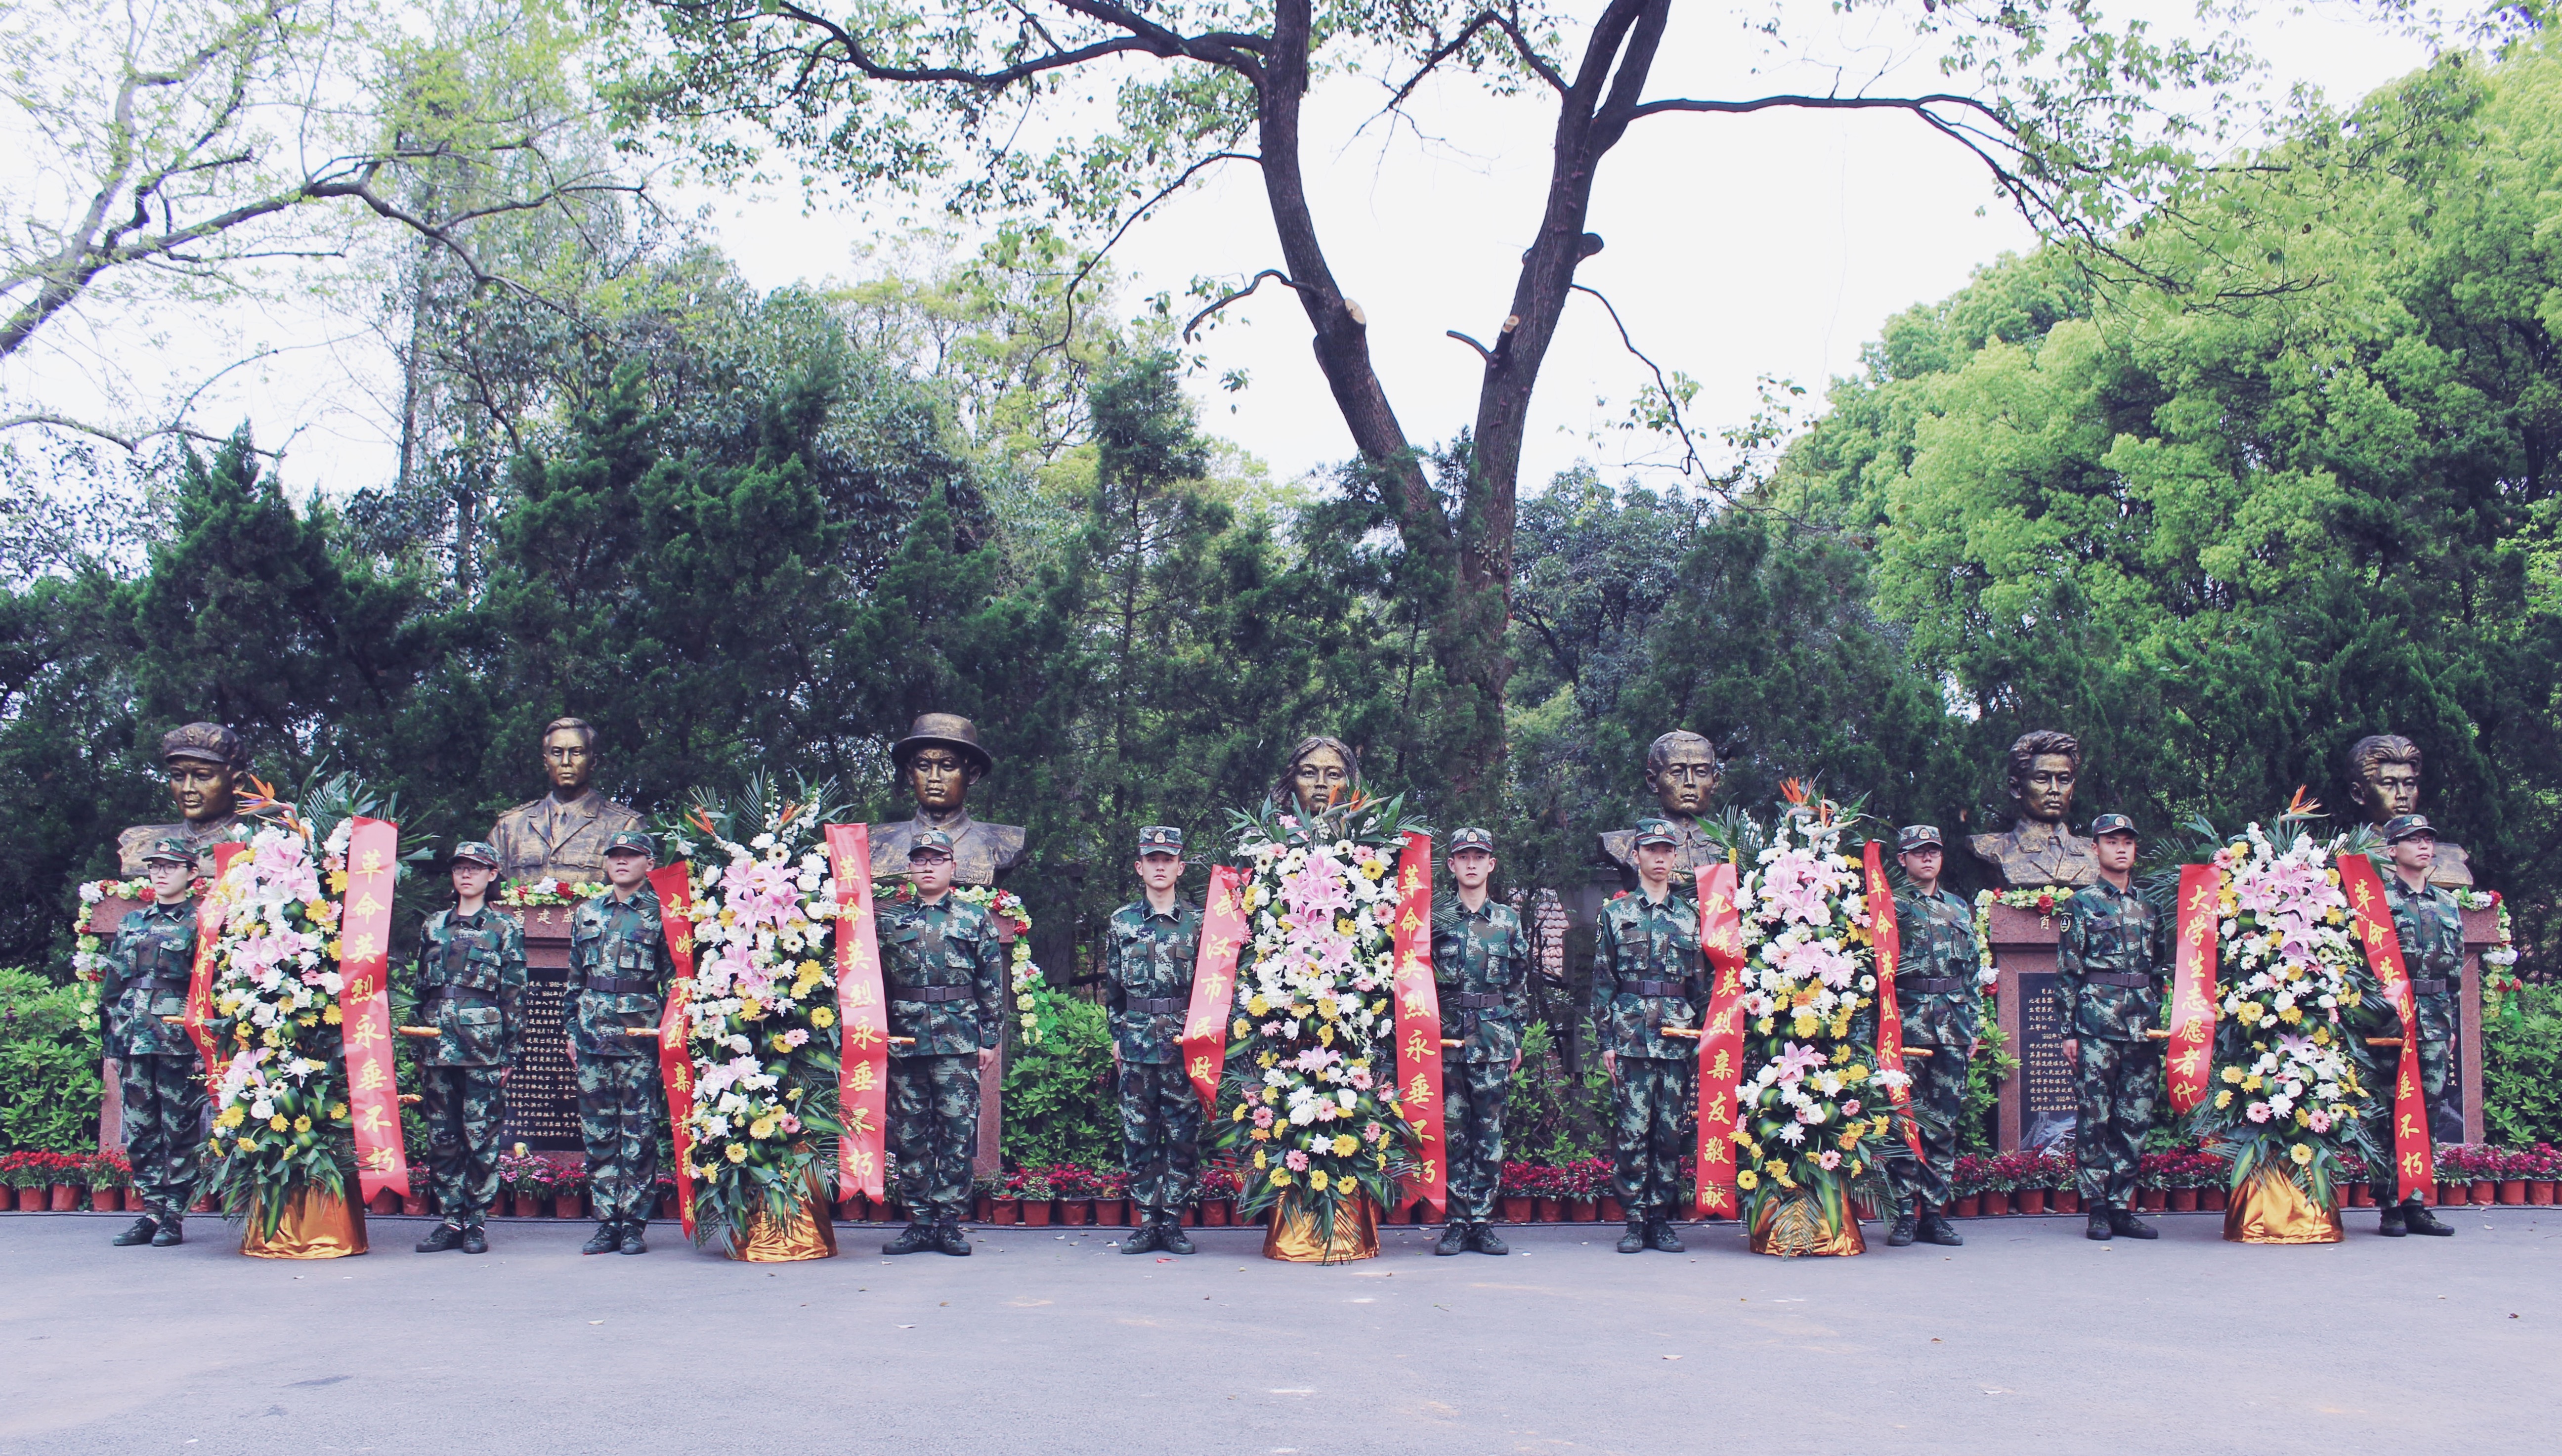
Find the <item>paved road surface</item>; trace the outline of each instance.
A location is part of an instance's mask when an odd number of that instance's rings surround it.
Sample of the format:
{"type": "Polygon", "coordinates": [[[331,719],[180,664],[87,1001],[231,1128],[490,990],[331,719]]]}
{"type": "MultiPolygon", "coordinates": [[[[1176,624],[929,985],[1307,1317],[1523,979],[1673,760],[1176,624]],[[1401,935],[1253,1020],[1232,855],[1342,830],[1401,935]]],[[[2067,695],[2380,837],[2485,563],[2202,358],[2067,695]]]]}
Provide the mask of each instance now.
{"type": "Polygon", "coordinates": [[[178,1251],[105,1246],[121,1219],[73,1214],[0,1216],[0,1452],[156,1453],[178,1456],[353,1451],[586,1453],[1227,1453],[1716,1452],[2212,1453],[2523,1451],[2548,1442],[2562,1363],[2562,1209],[2457,1211],[2457,1239],[2383,1241],[2359,1213],[2343,1246],[2297,1249],[2225,1246],[2217,1215],[2164,1216],[2158,1243],[2088,1243],[2076,1218],[1972,1220],[1968,1246],[1788,1262],[1750,1256],[1733,1231],[1694,1231],[1690,1255],[1617,1256],[1591,1227],[1519,1230],[1511,1258],[1431,1258],[1425,1229],[1387,1229],[1383,1258],[1331,1270],[1263,1262],[1253,1230],[1201,1230],[1194,1258],[1121,1257],[1102,1230],[984,1229],[976,1258],[880,1259],[874,1231],[846,1228],[848,1257],[788,1267],[735,1265],[686,1249],[667,1227],[647,1257],[578,1257],[585,1224],[500,1221],[489,1256],[410,1253],[424,1220],[374,1219],[376,1254],[315,1265],[245,1260],[211,1218],[178,1251]]]}

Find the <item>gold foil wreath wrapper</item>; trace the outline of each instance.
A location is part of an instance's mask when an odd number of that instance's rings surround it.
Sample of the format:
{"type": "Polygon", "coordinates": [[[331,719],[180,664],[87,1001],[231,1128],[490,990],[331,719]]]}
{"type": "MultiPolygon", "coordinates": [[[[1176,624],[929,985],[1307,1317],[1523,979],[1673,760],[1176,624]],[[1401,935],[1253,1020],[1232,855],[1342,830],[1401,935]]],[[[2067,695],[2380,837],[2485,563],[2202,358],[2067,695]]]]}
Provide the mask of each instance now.
{"type": "Polygon", "coordinates": [[[369,1251],[362,1205],[306,1184],[289,1196],[274,1236],[261,1238],[262,1211],[256,1198],[251,1201],[240,1252],[250,1257],[303,1260],[327,1259],[363,1254],[369,1251]]]}
{"type": "Polygon", "coordinates": [[[2230,1193],[2223,1234],[2226,1241],[2265,1244],[2324,1244],[2342,1241],[2342,1222],[2336,1207],[2325,1209],[2316,1206],[2290,1177],[2273,1168],[2258,1169],[2230,1193]]]}
{"type": "Polygon", "coordinates": [[[1862,1255],[1865,1251],[1864,1239],[1846,1201],[1841,1226],[1828,1226],[1819,1200],[1809,1195],[1764,1198],[1753,1218],[1749,1236],[1750,1252],[1781,1257],[1862,1255]]]}
{"type": "Polygon", "coordinates": [[[811,1171],[809,1187],[794,1217],[779,1223],[760,1212],[751,1218],[749,1236],[744,1244],[733,1249],[730,1257],[745,1262],[794,1262],[835,1257],[837,1250],[830,1211],[816,1164],[811,1171]]]}
{"type": "Polygon", "coordinates": [[[1271,1213],[1262,1252],[1268,1260],[1325,1264],[1343,1263],[1375,1257],[1379,1252],[1375,1207],[1366,1196],[1349,1199],[1338,1209],[1331,1240],[1320,1238],[1318,1216],[1295,1198],[1284,1196],[1271,1213]]]}

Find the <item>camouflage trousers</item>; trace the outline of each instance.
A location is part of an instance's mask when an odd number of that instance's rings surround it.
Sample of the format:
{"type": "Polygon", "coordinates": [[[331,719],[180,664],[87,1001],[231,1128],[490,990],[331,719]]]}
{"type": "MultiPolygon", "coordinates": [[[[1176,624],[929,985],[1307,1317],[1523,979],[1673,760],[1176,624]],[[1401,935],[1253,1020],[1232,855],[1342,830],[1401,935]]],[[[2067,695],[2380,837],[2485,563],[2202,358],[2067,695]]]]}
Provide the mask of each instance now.
{"type": "Polygon", "coordinates": [[[2132,1207],[2141,1152],[2154,1120],[2155,1105],[2163,1090],[2163,1043],[2151,1040],[2114,1040],[2085,1035],[2079,1037],[2075,1069],[2077,1100],[2076,1155],[2078,1170],[2077,1186],[2086,1206],[2132,1207]]]}
{"type": "Polygon", "coordinates": [[[1447,1159],[1448,1218],[1454,1222],[1485,1222],[1492,1218],[1503,1159],[1503,1119],[1512,1071],[1507,1062],[1467,1062],[1446,1053],[1442,1060],[1443,1134],[1447,1159]]]}
{"type": "Polygon", "coordinates": [[[1131,1197],[1140,1210],[1153,1213],[1178,1214],[1191,1203],[1196,1185],[1202,1117],[1199,1101],[1180,1059],[1157,1063],[1122,1062],[1118,1068],[1118,1102],[1131,1197]]]}
{"type": "Polygon", "coordinates": [[[428,1163],[433,1178],[433,1204],[446,1221],[464,1226],[483,1224],[494,1201],[498,1183],[497,1163],[505,1110],[498,1078],[502,1067],[430,1065],[422,1069],[424,1090],[422,1110],[429,1140],[428,1163]]]}
{"type": "Polygon", "coordinates": [[[201,1074],[201,1060],[192,1052],[182,1055],[138,1055],[121,1059],[119,1082],[123,1134],[133,1189],[148,1214],[156,1219],[182,1219],[194,1199],[201,1173],[208,1095],[201,1074]]]}
{"type": "Polygon", "coordinates": [[[980,1107],[980,1075],[976,1052],[955,1054],[890,1057],[887,1136],[895,1166],[899,1199],[914,1220],[968,1215],[980,1107]]]}
{"type": "MultiPolygon", "coordinates": [[[[2433,1035],[2431,1024],[2421,1023],[2419,1077],[2432,1142],[2442,1144],[2462,1142],[2463,1109],[2448,1093],[2455,1083],[2456,1048],[2452,1033],[2433,1035]],[[2445,1130],[2449,1112],[2455,1127],[2451,1137],[2445,1130]]],[[[2363,1125],[2378,1154],[2372,1194],[2377,1204],[2388,1206],[2399,1199],[2399,1180],[2394,1171],[2393,1078],[2398,1072],[2398,1063],[2387,1060],[2379,1070],[2379,1084],[2368,1089],[2379,1111],[2363,1125]]],[[[2422,1201],[2416,1193],[2410,1201],[2422,1201]]]]}
{"type": "Polygon", "coordinates": [[[1889,1141],[1884,1161],[1894,1190],[1898,1214],[1911,1214],[1933,1209],[1944,1211],[1953,1199],[1953,1173],[1963,1116],[1969,1047],[1931,1047],[1931,1056],[1908,1058],[1907,1069],[1912,1077],[1911,1108],[1922,1155],[1918,1160],[1900,1136],[1889,1141]]]}
{"type": "Polygon", "coordinates": [[[1614,1116],[1614,1190],[1631,1218],[1655,1209],[1674,1210],[1681,1197],[1681,1163],[1694,1151],[1690,1137],[1696,1113],[1694,1084],[1698,1065],[1692,1057],[1646,1058],[1619,1055],[1612,1089],[1614,1116]]]}
{"type": "Polygon", "coordinates": [[[659,1067],[652,1056],[611,1057],[582,1052],[577,1063],[580,1117],[592,1205],[599,1221],[644,1221],[651,1211],[658,1169],[656,1131],[660,1101],[659,1067]]]}

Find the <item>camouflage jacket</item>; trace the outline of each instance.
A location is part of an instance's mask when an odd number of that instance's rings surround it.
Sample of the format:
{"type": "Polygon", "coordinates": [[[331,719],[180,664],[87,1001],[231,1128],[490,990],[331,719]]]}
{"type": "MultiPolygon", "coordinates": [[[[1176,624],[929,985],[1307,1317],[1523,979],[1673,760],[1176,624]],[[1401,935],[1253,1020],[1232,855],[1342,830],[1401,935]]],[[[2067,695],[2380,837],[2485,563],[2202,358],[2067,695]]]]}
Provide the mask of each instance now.
{"type": "Polygon", "coordinates": [[[1466,1063],[1508,1064],[1517,1056],[1528,1009],[1529,946],[1517,913],[1490,898],[1478,911],[1468,911],[1454,898],[1435,902],[1431,930],[1431,954],[1443,1038],[1464,1043],[1443,1053],[1466,1063]]]}
{"type": "Polygon", "coordinates": [[[2464,958],[2464,941],[2460,908],[2449,890],[2433,884],[2416,893],[2406,887],[2398,874],[2387,870],[2382,877],[2407,975],[2414,981],[2417,1028],[2423,1043],[2451,1041],[2458,1021],[2464,958]],[[2417,983],[2444,982],[2444,992],[2417,995],[2417,983]]]}
{"type": "Polygon", "coordinates": [[[1598,1049],[1628,1057],[1658,1059],[1696,1058],[1697,1042],[1662,1036],[1660,1027],[1697,1027],[1708,999],[1699,935],[1699,911],[1696,899],[1675,887],[1659,904],[1648,900],[1642,889],[1608,901],[1597,920],[1593,966],[1587,1006],[1598,1036],[1598,1049]],[[1676,986],[1675,992],[1639,992],[1638,983],[1676,986]]]}
{"type": "Polygon", "coordinates": [[[2062,1012],[2062,1034],[2069,1038],[2088,1036],[2105,1040],[2139,1040],[2160,1021],[2167,959],[2163,953],[2163,923],[2150,905],[2130,889],[2120,891],[2103,879],[2077,891],[2065,906],[2066,919],[2058,940],[2056,989],[2062,1012]],[[2094,983],[2094,976],[2142,978],[2140,987],[2094,983]]]}
{"type": "Polygon", "coordinates": [[[570,964],[564,993],[573,1043],[580,1056],[631,1057],[656,1054],[653,1042],[628,1034],[630,1028],[658,1026],[671,968],[664,938],[660,901],[644,884],[627,902],[610,893],[583,900],[572,912],[570,964]]]}
{"type": "Polygon", "coordinates": [[[1202,916],[1199,908],[1179,897],[1171,913],[1153,913],[1144,898],[1122,907],[1111,915],[1105,933],[1103,990],[1111,1035],[1123,1063],[1156,1064],[1177,1060],[1190,996],[1202,916]],[[1182,1001],[1182,1005],[1170,1010],[1133,1010],[1132,1001],[1182,1001]]]}
{"type": "Polygon", "coordinates": [[[191,898],[173,905],[154,904],[125,914],[119,924],[101,976],[99,1003],[103,1011],[104,1055],[120,1059],[148,1055],[196,1055],[196,1049],[183,1027],[162,1022],[161,1015],[184,1013],[199,922],[196,902],[191,898]]]}
{"type": "Polygon", "coordinates": [[[885,905],[880,916],[882,965],[890,1035],[915,1037],[914,1045],[893,1048],[893,1056],[953,1055],[995,1048],[1000,1044],[1008,988],[1005,953],[994,918],[981,908],[949,894],[937,905],[914,901],[885,905]],[[921,1001],[903,997],[902,992],[936,988],[944,999],[921,1001]],[[954,987],[967,994],[951,998],[954,987]]]}
{"type": "Polygon", "coordinates": [[[1896,968],[1897,1001],[1902,1017],[1904,1039],[1910,1044],[1964,1049],[1973,1046],[1981,1021],[1982,998],[1976,981],[1980,958],[1974,937],[1972,908],[1965,900],[1943,889],[1925,897],[1911,889],[1895,897],[1900,954],[1896,968]],[[1916,984],[1922,982],[1955,982],[1954,989],[1922,991],[1916,984]]]}
{"type": "Polygon", "coordinates": [[[512,1063],[524,1030],[518,1004],[528,974],[522,926],[513,916],[485,905],[468,917],[451,908],[433,913],[424,922],[412,980],[417,1006],[412,1018],[419,1024],[436,1026],[445,1034],[423,1048],[421,1062],[429,1066],[494,1066],[512,1063]]]}

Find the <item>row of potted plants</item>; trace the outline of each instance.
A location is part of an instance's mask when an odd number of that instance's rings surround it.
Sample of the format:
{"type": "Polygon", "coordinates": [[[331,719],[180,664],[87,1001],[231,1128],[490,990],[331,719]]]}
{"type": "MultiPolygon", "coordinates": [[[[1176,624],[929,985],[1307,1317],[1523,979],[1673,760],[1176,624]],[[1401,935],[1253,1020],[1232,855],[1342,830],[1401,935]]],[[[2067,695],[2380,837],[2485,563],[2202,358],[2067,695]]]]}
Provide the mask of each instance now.
{"type": "Polygon", "coordinates": [[[73,1211],[88,1207],[102,1211],[122,1211],[131,1180],[125,1156],[115,1153],[84,1155],[35,1150],[21,1150],[0,1156],[0,1189],[9,1190],[3,1205],[19,1211],[73,1211]]]}

